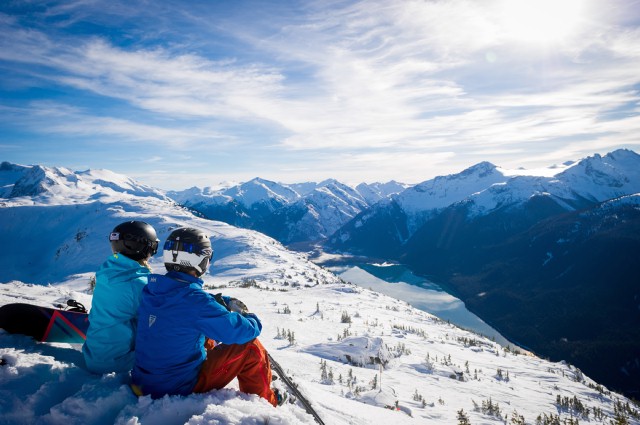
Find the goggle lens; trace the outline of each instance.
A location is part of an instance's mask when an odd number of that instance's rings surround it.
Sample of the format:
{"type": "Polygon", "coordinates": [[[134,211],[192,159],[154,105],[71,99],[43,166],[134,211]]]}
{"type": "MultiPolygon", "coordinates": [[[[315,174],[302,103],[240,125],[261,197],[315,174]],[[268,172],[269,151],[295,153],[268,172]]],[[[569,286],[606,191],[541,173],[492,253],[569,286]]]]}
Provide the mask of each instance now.
{"type": "Polygon", "coordinates": [[[180,241],[167,240],[164,245],[164,250],[177,251],[182,251],[190,253],[195,253],[198,255],[208,256],[211,260],[213,252],[211,249],[205,249],[199,252],[196,252],[197,246],[192,243],[184,243],[180,241]]]}

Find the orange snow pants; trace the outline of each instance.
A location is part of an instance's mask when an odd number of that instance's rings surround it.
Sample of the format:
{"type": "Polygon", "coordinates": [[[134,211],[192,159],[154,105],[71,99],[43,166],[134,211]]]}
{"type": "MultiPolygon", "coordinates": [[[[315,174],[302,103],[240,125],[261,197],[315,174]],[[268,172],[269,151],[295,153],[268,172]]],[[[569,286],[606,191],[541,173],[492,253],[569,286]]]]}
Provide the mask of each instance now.
{"type": "Polygon", "coordinates": [[[215,345],[214,341],[207,339],[205,345],[207,356],[202,365],[197,382],[192,392],[203,393],[215,389],[220,389],[224,387],[237,377],[240,391],[250,394],[255,394],[266,399],[273,405],[277,407],[277,398],[271,387],[272,375],[270,364],[266,350],[259,341],[255,339],[244,344],[221,345],[215,345]]]}

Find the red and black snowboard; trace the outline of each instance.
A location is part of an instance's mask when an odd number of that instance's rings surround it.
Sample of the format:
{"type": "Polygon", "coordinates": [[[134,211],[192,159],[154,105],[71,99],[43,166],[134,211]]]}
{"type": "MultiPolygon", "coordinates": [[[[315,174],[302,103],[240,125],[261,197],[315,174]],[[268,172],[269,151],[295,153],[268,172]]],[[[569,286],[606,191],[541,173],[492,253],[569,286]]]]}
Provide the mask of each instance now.
{"type": "Polygon", "coordinates": [[[46,342],[83,343],[86,338],[86,334],[89,324],[88,315],[80,303],[74,303],[82,308],[74,307],[74,311],[45,307],[22,303],[14,303],[0,306],[0,328],[10,333],[28,335],[39,341],[46,342]]]}

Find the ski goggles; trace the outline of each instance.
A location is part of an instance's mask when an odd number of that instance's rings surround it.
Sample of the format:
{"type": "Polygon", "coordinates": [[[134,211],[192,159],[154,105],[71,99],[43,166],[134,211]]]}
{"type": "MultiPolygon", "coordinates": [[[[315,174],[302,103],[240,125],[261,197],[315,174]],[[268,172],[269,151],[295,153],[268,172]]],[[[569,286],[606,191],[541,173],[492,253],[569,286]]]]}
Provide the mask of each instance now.
{"type": "Polygon", "coordinates": [[[143,236],[134,235],[127,233],[116,232],[112,232],[109,236],[110,242],[121,241],[128,247],[127,243],[132,241],[143,245],[149,248],[147,251],[151,256],[156,255],[159,243],[159,239],[151,240],[143,236]]]}
{"type": "Polygon", "coordinates": [[[164,245],[164,250],[171,251],[181,251],[189,253],[193,253],[199,256],[206,256],[211,260],[213,254],[213,250],[209,248],[206,248],[198,251],[198,245],[191,243],[185,243],[181,241],[167,240],[164,245]]]}

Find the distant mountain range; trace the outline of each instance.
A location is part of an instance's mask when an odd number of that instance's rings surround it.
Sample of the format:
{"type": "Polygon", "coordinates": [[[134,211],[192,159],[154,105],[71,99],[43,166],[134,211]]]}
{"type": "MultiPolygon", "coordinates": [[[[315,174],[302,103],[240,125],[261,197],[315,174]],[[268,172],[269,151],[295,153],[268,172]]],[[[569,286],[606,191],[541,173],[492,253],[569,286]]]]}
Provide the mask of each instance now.
{"type": "MultiPolygon", "coordinates": [[[[384,257],[402,255],[406,244],[426,223],[452,211],[463,211],[462,217],[466,221],[474,221],[498,212],[519,215],[525,208],[529,216],[528,223],[556,213],[567,212],[594,205],[600,202],[621,196],[640,192],[640,156],[631,151],[619,150],[604,156],[598,155],[584,159],[552,177],[528,176],[509,176],[493,164],[484,161],[458,174],[440,177],[418,184],[384,200],[364,211],[332,235],[328,245],[334,248],[360,252],[367,255],[384,257]],[[550,211],[541,210],[549,207],[550,211]]],[[[449,223],[439,236],[441,244],[446,244],[450,236],[453,223],[449,223]]],[[[489,237],[500,239],[512,230],[506,229],[498,234],[489,237]]]]}
{"type": "Polygon", "coordinates": [[[334,180],[327,180],[320,183],[283,184],[258,178],[228,188],[217,190],[195,187],[182,191],[171,191],[166,194],[183,205],[198,212],[208,219],[223,221],[238,226],[260,231],[288,245],[299,243],[305,244],[312,243],[326,239],[362,211],[391,195],[406,189],[408,185],[395,182],[367,184],[363,183],[354,188],[334,180]]]}
{"type": "MultiPolygon", "coordinates": [[[[319,183],[282,184],[257,178],[225,189],[198,188],[166,193],[103,169],[76,173],[62,168],[0,164],[0,198],[36,197],[47,191],[47,202],[54,202],[56,192],[62,197],[87,196],[105,198],[127,196],[177,203],[205,217],[260,231],[298,250],[322,245],[325,250],[399,262],[453,291],[472,311],[510,339],[554,360],[566,359],[604,383],[637,398],[640,393],[640,291],[638,276],[640,253],[640,155],[628,150],[617,150],[606,155],[594,155],[561,167],[552,177],[515,175],[485,161],[456,174],[441,176],[412,186],[395,182],[349,186],[332,179],[319,183]]],[[[33,267],[33,259],[11,258],[18,266],[33,267]]],[[[82,223],[73,223],[78,229],[78,237],[82,237],[82,223]]],[[[38,214],[30,210],[34,223],[38,214]]]]}

